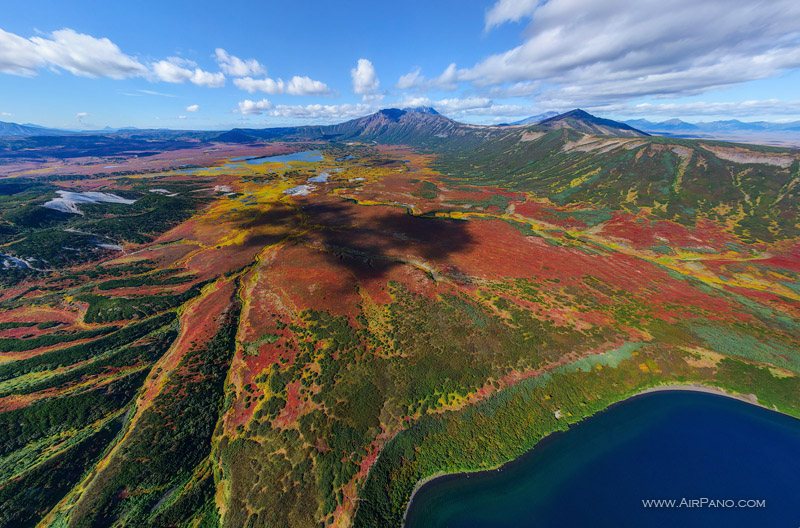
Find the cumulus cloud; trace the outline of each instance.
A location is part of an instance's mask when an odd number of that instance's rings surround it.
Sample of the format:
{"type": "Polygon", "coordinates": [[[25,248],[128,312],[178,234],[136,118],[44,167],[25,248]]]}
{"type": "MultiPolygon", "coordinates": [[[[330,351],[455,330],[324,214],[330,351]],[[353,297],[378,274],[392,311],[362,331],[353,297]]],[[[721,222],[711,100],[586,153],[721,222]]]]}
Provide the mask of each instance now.
{"type": "Polygon", "coordinates": [[[693,94],[735,83],[772,76],[783,70],[800,66],[800,3],[793,0],[754,2],[747,0],[673,0],[667,8],[661,0],[610,0],[602,2],[590,0],[500,0],[486,14],[487,30],[508,22],[529,20],[522,44],[507,51],[493,55],[471,67],[456,71],[454,78],[481,86],[543,81],[549,84],[544,97],[575,103],[626,99],[649,95],[670,96],[693,94]]]}
{"type": "Polygon", "coordinates": [[[403,89],[427,90],[432,89],[453,90],[457,88],[457,84],[459,77],[459,72],[455,63],[451,63],[440,75],[434,78],[430,79],[423,75],[420,68],[416,68],[407,74],[401,76],[396,84],[396,88],[403,89]]]}
{"type": "Polygon", "coordinates": [[[465,98],[449,98],[441,99],[432,103],[434,107],[441,110],[441,112],[449,114],[460,113],[469,110],[490,108],[493,104],[491,99],[483,97],[469,97],[465,98]]]}
{"type": "Polygon", "coordinates": [[[408,107],[431,106],[441,113],[454,118],[473,116],[493,116],[497,117],[526,116],[535,113],[535,108],[529,105],[498,104],[490,98],[482,97],[447,98],[435,100],[425,97],[414,97],[401,100],[398,106],[408,107]]]}
{"type": "Polygon", "coordinates": [[[283,93],[285,86],[281,79],[275,80],[270,78],[260,79],[256,79],[249,77],[245,77],[232,80],[235,86],[250,93],[261,92],[272,94],[276,94],[283,93]]]}
{"type": "Polygon", "coordinates": [[[354,94],[361,95],[365,101],[374,100],[378,100],[383,97],[379,92],[380,82],[378,78],[372,62],[367,59],[359,59],[355,68],[351,69],[351,75],[354,94]]]}
{"type": "Polygon", "coordinates": [[[178,57],[170,57],[152,64],[153,74],[161,81],[172,83],[179,83],[190,82],[197,85],[216,88],[224,86],[225,82],[225,75],[221,72],[212,73],[199,68],[195,62],[178,57]]]}
{"type": "Polygon", "coordinates": [[[293,76],[288,83],[286,89],[286,93],[293,95],[321,95],[328,94],[330,91],[326,84],[318,80],[314,80],[307,76],[293,76]]]}
{"type": "Polygon", "coordinates": [[[195,69],[190,80],[192,83],[197,85],[215,88],[224,86],[225,82],[224,74],[220,72],[214,73],[195,68],[195,69]]]}
{"type": "Polygon", "coordinates": [[[194,104],[187,106],[186,109],[187,112],[197,112],[199,109],[200,108],[198,104],[194,104]]]}
{"type": "Polygon", "coordinates": [[[147,68],[135,58],[123,53],[117,45],[107,38],[98,38],[69,29],[60,29],[49,35],[26,38],[0,29],[0,72],[25,76],[35,76],[39,69],[45,67],[64,70],[75,75],[87,77],[108,77],[114,79],[119,79],[147,75],[147,68]]]}
{"type": "Polygon", "coordinates": [[[247,99],[238,103],[237,112],[243,115],[267,115],[273,117],[287,119],[312,119],[318,122],[340,121],[365,115],[377,110],[374,106],[366,103],[325,105],[321,104],[295,105],[274,105],[266,99],[255,101],[247,99]]]}
{"type": "Polygon", "coordinates": [[[361,103],[357,104],[324,105],[320,104],[298,105],[277,105],[269,114],[278,117],[285,117],[307,119],[320,119],[324,120],[339,119],[348,119],[362,116],[374,111],[375,109],[372,105],[361,103]]]}
{"type": "Polygon", "coordinates": [[[406,74],[401,76],[396,84],[396,87],[403,90],[417,87],[423,83],[426,80],[422,74],[421,69],[418,67],[406,74]]]}
{"type": "Polygon", "coordinates": [[[266,99],[255,101],[247,99],[238,103],[238,113],[245,115],[259,115],[273,108],[272,103],[266,99]]]}
{"type": "Polygon", "coordinates": [[[222,72],[233,77],[241,77],[258,75],[262,75],[266,73],[266,69],[255,59],[241,59],[228,53],[225,49],[217,48],[215,51],[215,56],[218,64],[222,72]]]}
{"type": "Polygon", "coordinates": [[[324,95],[330,93],[330,90],[326,84],[306,76],[294,76],[287,83],[280,79],[265,78],[263,79],[256,79],[249,77],[234,79],[234,83],[237,87],[250,93],[261,92],[273,95],[277,94],[302,95],[324,95]]]}

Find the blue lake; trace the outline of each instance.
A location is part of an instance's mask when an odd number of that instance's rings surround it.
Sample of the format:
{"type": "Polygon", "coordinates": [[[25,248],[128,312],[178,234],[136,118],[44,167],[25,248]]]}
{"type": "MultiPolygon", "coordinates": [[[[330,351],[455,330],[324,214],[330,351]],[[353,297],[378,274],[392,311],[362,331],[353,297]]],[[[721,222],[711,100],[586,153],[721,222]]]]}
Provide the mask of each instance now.
{"type": "MultiPolygon", "coordinates": [[[[264,157],[246,159],[246,163],[254,165],[279,162],[277,163],[302,162],[319,162],[323,160],[323,156],[321,150],[311,150],[307,151],[303,151],[290,154],[264,157]]],[[[238,161],[234,159],[233,161],[238,161]]]]}
{"type": "Polygon", "coordinates": [[[414,496],[405,521],[408,528],[569,527],[616,528],[800,527],[800,420],[729,398],[700,392],[670,391],[642,395],[616,405],[562,433],[552,435],[517,460],[497,471],[441,477],[426,484],[414,496]],[[678,508],[683,498],[733,500],[734,507],[723,507],[731,502],[691,507],[689,502],[678,508]],[[676,499],[676,507],[643,507],[644,499],[676,499]],[[764,500],[765,507],[737,507],[740,499],[764,500]]]}

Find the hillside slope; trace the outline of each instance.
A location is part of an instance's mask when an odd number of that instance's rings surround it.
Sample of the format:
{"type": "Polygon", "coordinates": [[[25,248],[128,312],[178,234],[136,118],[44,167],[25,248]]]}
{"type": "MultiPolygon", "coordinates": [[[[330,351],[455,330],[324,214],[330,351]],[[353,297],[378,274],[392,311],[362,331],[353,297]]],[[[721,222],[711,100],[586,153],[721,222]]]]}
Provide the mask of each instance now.
{"type": "Polygon", "coordinates": [[[660,217],[691,225],[701,216],[726,224],[748,240],[776,240],[800,235],[800,193],[800,153],[794,150],[734,144],[710,141],[655,137],[616,137],[587,135],[569,126],[546,130],[539,126],[513,132],[467,148],[452,144],[442,146],[436,167],[450,176],[471,183],[496,185],[515,190],[527,191],[561,204],[589,204],[609,210],[625,210],[634,212],[641,208],[647,208],[660,217]]]}

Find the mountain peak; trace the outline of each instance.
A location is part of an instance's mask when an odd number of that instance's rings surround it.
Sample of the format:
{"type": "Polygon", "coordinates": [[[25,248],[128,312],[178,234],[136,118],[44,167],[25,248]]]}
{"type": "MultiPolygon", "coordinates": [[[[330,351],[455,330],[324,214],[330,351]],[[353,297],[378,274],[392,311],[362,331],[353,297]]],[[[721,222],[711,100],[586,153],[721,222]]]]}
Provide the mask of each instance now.
{"type": "Polygon", "coordinates": [[[416,107],[407,107],[402,110],[409,112],[414,112],[433,115],[442,115],[432,107],[428,106],[418,106],[416,107]]]}
{"type": "Polygon", "coordinates": [[[580,119],[598,119],[597,117],[579,108],[569,111],[555,117],[570,117],[580,119]]]}
{"type": "Polygon", "coordinates": [[[377,117],[386,118],[392,121],[398,121],[401,117],[407,113],[407,111],[402,109],[394,108],[385,108],[376,112],[373,116],[377,117]]]}
{"type": "Polygon", "coordinates": [[[642,137],[650,135],[627,124],[608,119],[600,118],[589,113],[581,109],[575,109],[544,120],[539,123],[539,126],[551,129],[571,129],[585,134],[621,137],[642,137]]]}

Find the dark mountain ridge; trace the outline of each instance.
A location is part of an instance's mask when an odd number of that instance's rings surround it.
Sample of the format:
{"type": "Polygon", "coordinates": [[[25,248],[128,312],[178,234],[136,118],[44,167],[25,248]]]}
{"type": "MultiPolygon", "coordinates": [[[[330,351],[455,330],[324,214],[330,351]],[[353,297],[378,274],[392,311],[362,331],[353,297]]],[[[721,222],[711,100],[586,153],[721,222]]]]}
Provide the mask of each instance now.
{"type": "Polygon", "coordinates": [[[553,129],[568,128],[585,134],[596,135],[622,137],[645,137],[650,135],[625,123],[603,118],[600,118],[580,109],[576,109],[571,111],[546,119],[537,124],[538,126],[548,129],[553,129]]]}

